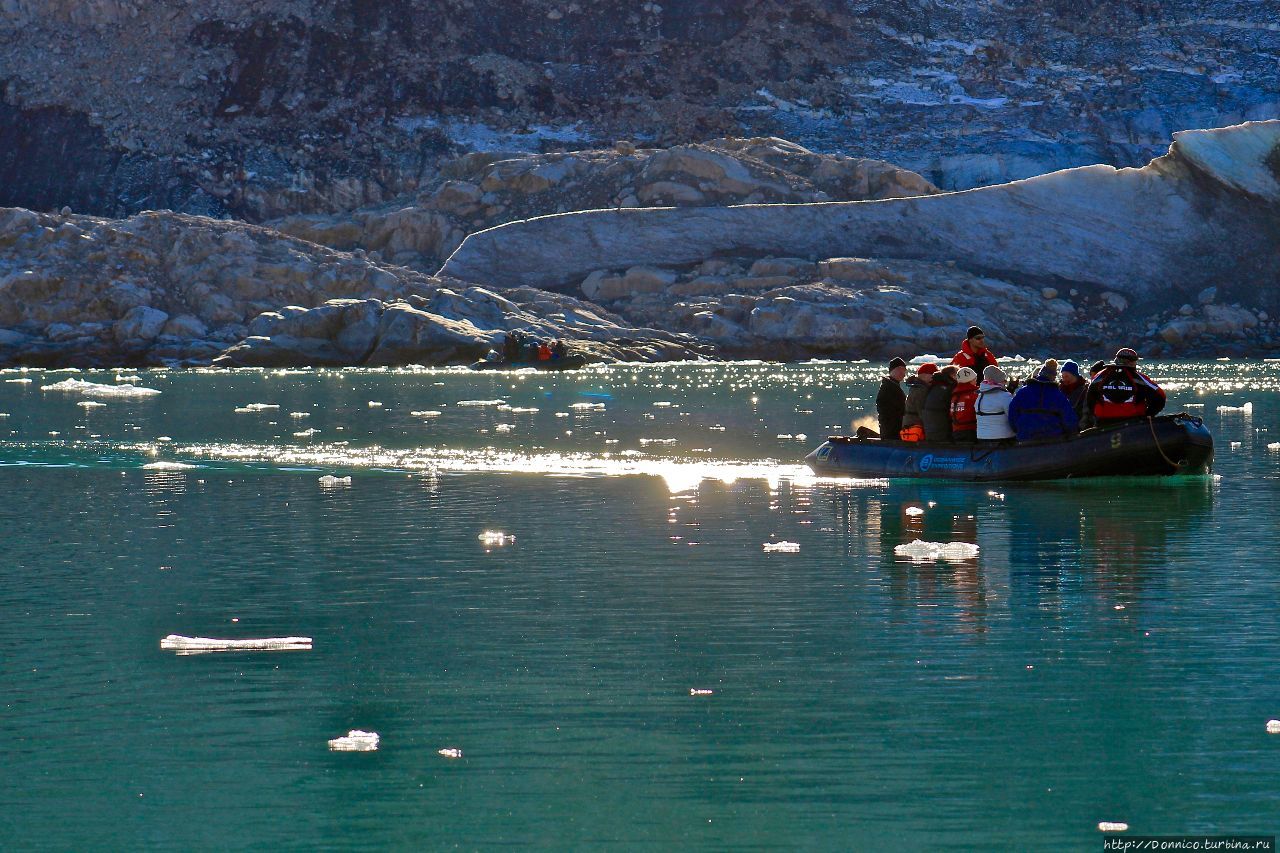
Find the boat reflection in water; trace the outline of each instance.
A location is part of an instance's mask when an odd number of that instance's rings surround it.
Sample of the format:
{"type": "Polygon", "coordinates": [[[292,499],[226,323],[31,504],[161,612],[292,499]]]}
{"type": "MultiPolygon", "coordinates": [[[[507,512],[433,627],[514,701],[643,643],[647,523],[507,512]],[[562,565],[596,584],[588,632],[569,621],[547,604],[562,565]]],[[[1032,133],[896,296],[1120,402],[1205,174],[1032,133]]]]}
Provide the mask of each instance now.
{"type": "Polygon", "coordinates": [[[884,587],[893,603],[911,608],[946,608],[959,628],[970,633],[986,632],[993,608],[1019,613],[1036,622],[1085,618],[1079,608],[1140,609],[1145,597],[1164,582],[1164,567],[1190,552],[1211,513],[1216,485],[1212,478],[1157,478],[1151,477],[1008,485],[998,491],[971,485],[936,483],[895,483],[882,493],[839,488],[829,494],[837,533],[845,540],[844,556],[856,566],[865,542],[867,571],[881,572],[884,587]]]}

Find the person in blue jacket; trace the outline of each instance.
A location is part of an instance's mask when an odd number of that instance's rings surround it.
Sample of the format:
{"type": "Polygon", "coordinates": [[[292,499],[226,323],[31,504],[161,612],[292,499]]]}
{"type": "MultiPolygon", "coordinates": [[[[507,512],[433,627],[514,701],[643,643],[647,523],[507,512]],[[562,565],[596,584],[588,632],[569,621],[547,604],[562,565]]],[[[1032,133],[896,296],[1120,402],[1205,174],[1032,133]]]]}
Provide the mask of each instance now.
{"type": "Polygon", "coordinates": [[[1057,385],[1057,361],[1050,359],[1044,363],[1034,376],[1014,394],[1008,406],[1008,418],[1018,441],[1054,438],[1067,438],[1079,433],[1079,419],[1068,398],[1057,385]]]}

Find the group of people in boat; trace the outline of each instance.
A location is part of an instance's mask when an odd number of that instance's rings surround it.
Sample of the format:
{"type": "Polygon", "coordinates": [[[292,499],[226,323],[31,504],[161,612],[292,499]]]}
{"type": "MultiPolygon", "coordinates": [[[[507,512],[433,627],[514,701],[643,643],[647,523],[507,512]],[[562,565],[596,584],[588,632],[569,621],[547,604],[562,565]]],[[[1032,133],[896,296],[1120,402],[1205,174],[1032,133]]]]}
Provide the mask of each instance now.
{"type": "Polygon", "coordinates": [[[560,360],[568,355],[568,348],[564,341],[557,339],[548,341],[539,339],[532,335],[516,330],[509,333],[505,336],[500,354],[502,360],[508,362],[551,362],[560,360]]]}
{"type": "Polygon", "coordinates": [[[907,363],[901,358],[892,358],[875,400],[881,437],[913,442],[974,442],[1027,441],[1070,437],[1091,426],[1103,426],[1156,415],[1164,408],[1166,395],[1156,382],[1136,368],[1140,356],[1128,346],[1119,350],[1111,363],[1097,361],[1085,378],[1077,362],[1047,359],[1026,379],[1010,378],[986,343],[985,333],[979,326],[971,326],[962,345],[949,364],[923,363],[909,379],[907,363]]]}

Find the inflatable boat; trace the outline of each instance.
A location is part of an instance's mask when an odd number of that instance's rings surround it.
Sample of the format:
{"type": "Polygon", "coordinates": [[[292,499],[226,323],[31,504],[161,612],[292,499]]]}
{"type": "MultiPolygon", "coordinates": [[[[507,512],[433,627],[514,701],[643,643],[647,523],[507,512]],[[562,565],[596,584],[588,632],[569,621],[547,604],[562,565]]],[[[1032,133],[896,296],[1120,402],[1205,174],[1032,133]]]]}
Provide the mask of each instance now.
{"type": "Polygon", "coordinates": [[[508,370],[531,369],[554,371],[579,369],[586,366],[589,362],[585,355],[572,353],[561,357],[549,360],[511,361],[503,359],[483,360],[471,364],[470,368],[474,370],[508,370]]]}
{"type": "Polygon", "coordinates": [[[983,443],[973,444],[910,442],[833,435],[804,459],[818,475],[866,478],[920,478],[977,481],[1036,480],[1109,476],[1160,476],[1208,473],[1213,457],[1213,438],[1202,419],[1184,413],[1138,420],[1111,427],[1088,429],[1073,438],[1015,443],[983,443]]]}

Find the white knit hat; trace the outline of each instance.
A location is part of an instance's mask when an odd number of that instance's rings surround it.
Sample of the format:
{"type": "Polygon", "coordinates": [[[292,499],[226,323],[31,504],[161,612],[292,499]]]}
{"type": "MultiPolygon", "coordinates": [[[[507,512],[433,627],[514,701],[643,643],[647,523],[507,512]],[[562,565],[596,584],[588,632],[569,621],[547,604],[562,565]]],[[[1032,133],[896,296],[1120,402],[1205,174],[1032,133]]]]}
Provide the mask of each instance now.
{"type": "Polygon", "coordinates": [[[973,369],[966,366],[960,368],[956,375],[957,383],[962,384],[976,382],[977,378],[977,373],[973,369]]]}

